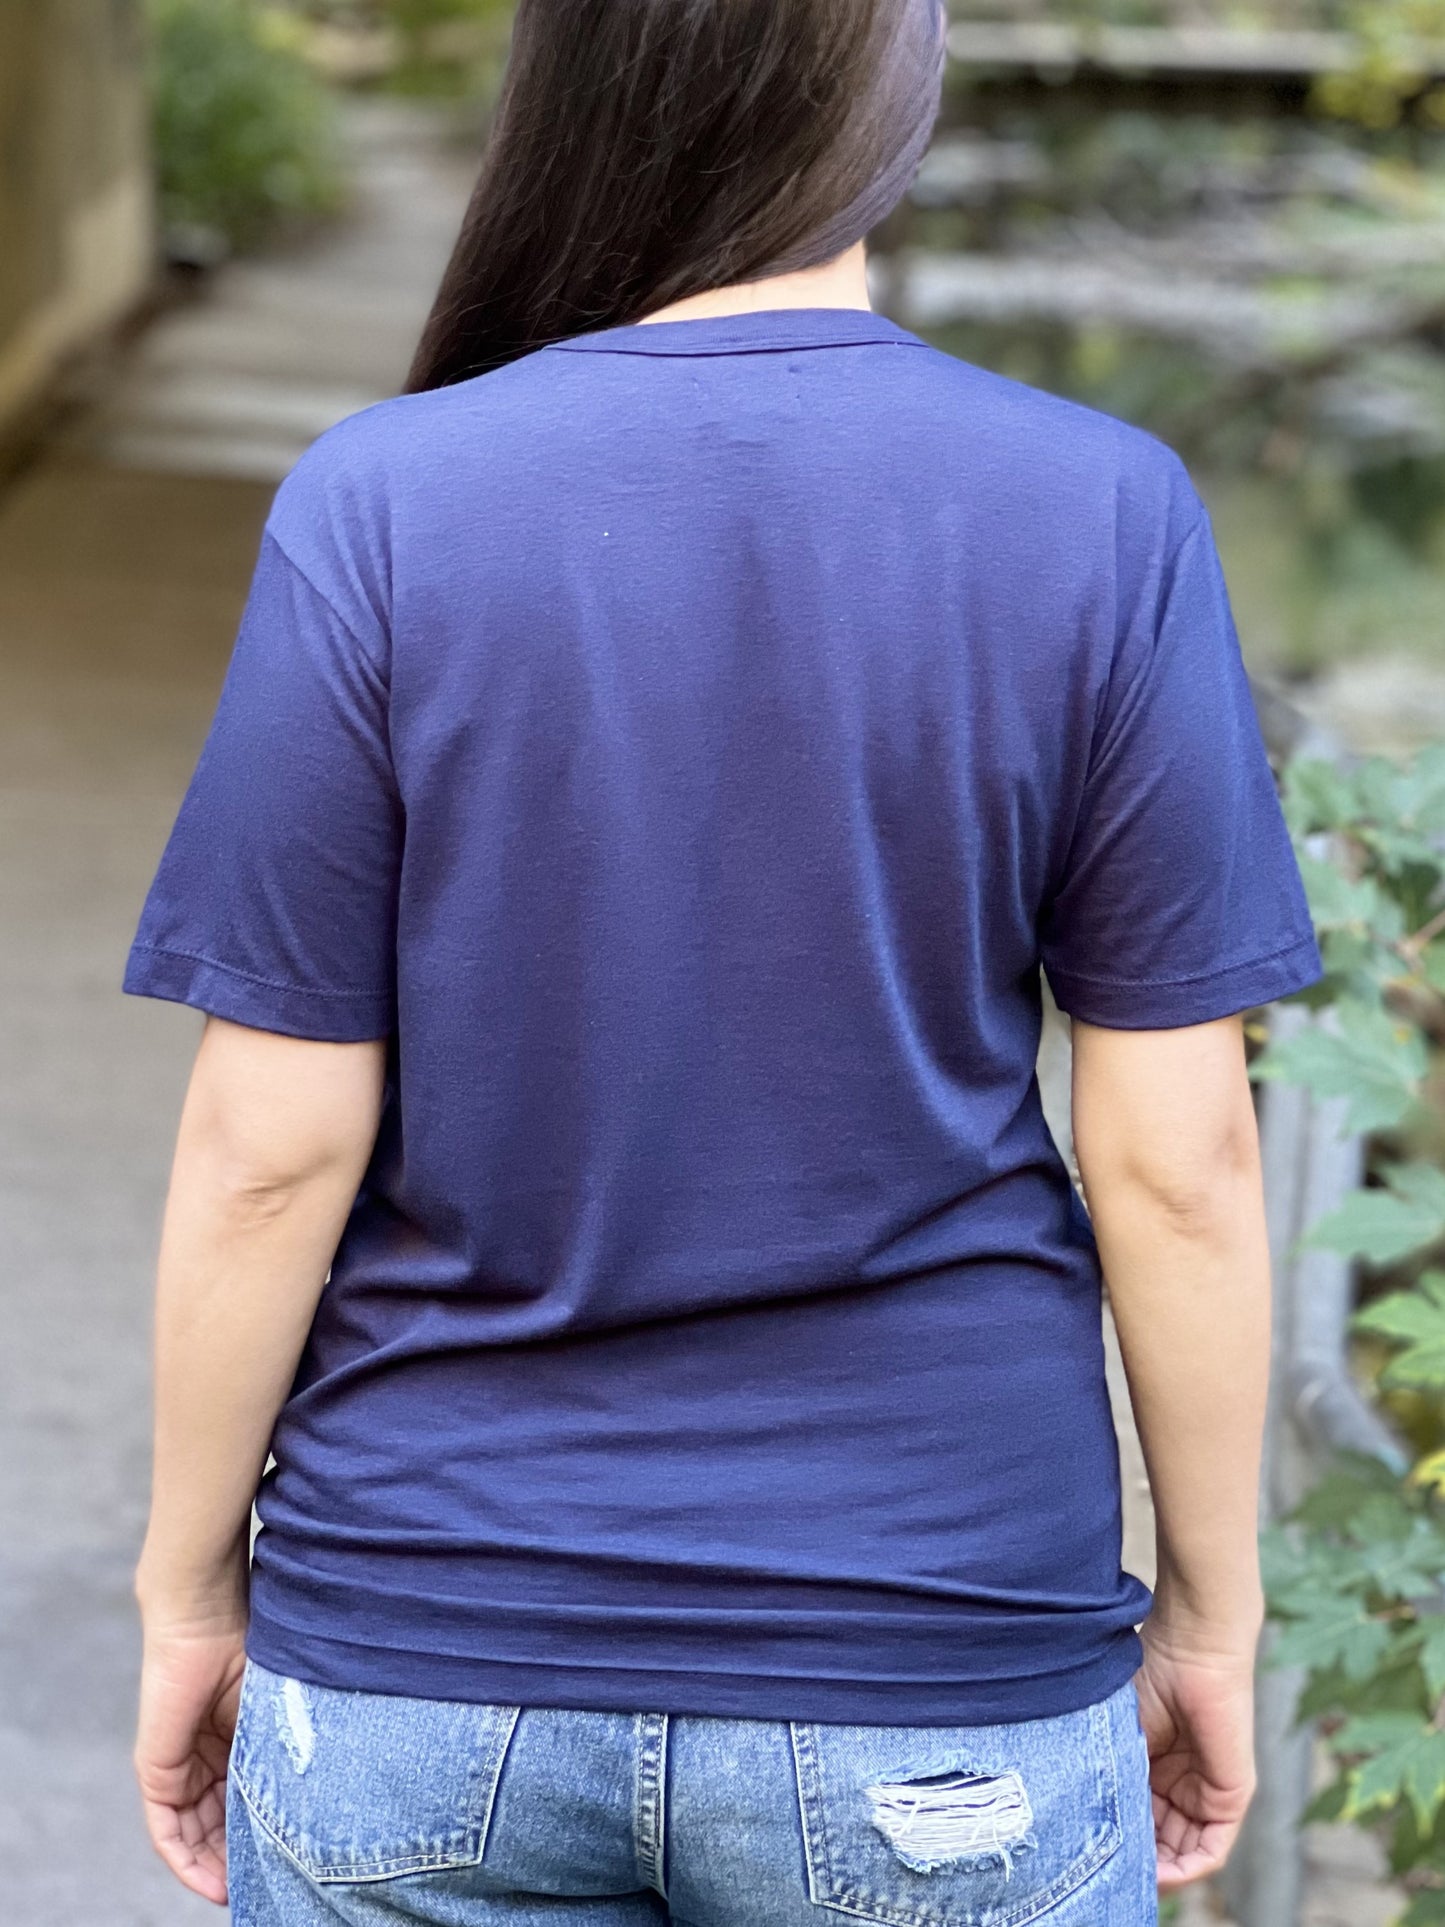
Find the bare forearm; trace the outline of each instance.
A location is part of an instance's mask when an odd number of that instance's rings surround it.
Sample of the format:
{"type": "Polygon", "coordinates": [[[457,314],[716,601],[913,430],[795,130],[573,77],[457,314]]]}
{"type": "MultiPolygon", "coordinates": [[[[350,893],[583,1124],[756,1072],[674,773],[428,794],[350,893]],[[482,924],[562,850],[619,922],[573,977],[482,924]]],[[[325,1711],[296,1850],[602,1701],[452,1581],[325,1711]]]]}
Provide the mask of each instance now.
{"type": "Polygon", "coordinates": [[[340,1202],[328,1186],[310,1185],[265,1201],[236,1195],[194,1156],[178,1163],[163,1239],[157,1292],[155,1453],[151,1520],[137,1584],[171,1596],[208,1594],[224,1574],[242,1569],[251,1503],[266,1457],[275,1420],[289,1389],[341,1227],[340,1202]]]}
{"type": "Polygon", "coordinates": [[[1205,1642],[1252,1640],[1259,1619],[1258,1488],[1269,1357],[1269,1257],[1259,1186],[1247,1170],[1215,1191],[1210,1207],[1187,1224],[1139,1190],[1117,1189],[1093,1206],[1094,1223],[1153,1495],[1158,1549],[1156,1613],[1171,1626],[1205,1642]]]}
{"type": "Polygon", "coordinates": [[[382,1088],[383,1045],[327,1045],[256,1032],[212,1019],[206,1028],[182,1117],[161,1243],[156,1310],[156,1424],[151,1521],[136,1583],[143,1602],[163,1602],[167,1613],[208,1606],[244,1588],[250,1508],[279,1411],[288,1393],[327,1273],[374,1141],[382,1088]]]}

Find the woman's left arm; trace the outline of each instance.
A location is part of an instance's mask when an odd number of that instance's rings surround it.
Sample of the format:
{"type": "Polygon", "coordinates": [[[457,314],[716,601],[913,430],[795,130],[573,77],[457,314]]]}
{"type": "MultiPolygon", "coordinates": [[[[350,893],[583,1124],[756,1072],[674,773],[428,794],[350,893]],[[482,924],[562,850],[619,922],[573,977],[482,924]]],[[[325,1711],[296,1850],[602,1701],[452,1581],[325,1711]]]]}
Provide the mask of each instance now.
{"type": "Polygon", "coordinates": [[[226,1768],[244,1662],[250,1513],[279,1410],[287,1396],[328,1271],[375,1142],[384,1088],[385,1042],[323,1043],[240,1026],[213,1017],[207,1022],[183,1109],[161,1241],[157,1292],[154,1472],[150,1522],[135,1581],[146,1639],[136,1762],[152,1843],[183,1884],[217,1904],[225,1901],[224,1804],[226,1768]]]}

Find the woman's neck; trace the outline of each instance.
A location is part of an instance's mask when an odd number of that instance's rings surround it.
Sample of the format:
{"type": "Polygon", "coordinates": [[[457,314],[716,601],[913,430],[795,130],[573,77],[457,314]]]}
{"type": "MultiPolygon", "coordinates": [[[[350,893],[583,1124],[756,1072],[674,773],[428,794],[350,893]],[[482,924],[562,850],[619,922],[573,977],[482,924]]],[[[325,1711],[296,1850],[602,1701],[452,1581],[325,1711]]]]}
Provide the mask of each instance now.
{"type": "Polygon", "coordinates": [[[845,253],[817,267],[706,292],[680,300],[640,318],[642,323],[706,318],[786,308],[840,308],[871,309],[867,278],[865,245],[861,241],[845,253]]]}

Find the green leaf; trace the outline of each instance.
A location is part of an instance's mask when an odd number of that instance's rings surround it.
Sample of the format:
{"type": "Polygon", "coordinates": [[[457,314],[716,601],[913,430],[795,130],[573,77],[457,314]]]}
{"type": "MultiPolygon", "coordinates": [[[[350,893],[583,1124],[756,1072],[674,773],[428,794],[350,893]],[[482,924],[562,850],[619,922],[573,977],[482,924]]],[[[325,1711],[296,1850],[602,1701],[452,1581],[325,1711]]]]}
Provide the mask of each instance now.
{"type": "Polygon", "coordinates": [[[1332,1739],[1336,1752],[1365,1754],[1365,1760],[1351,1772],[1345,1818],[1353,1819],[1408,1798],[1422,1829],[1429,1827],[1445,1796],[1445,1732],[1437,1731],[1419,1716],[1400,1712],[1362,1714],[1348,1721],[1332,1739]]]}
{"type": "Polygon", "coordinates": [[[1354,1544],[1340,1544],[1320,1533],[1301,1534],[1295,1529],[1274,1527],[1261,1537],[1261,1553],[1267,1593],[1275,1615],[1295,1617],[1315,1614],[1321,1597],[1334,1598],[1363,1586],[1366,1582],[1354,1544]]]}
{"type": "Polygon", "coordinates": [[[1297,836],[1307,836],[1313,831],[1335,831],[1352,822],[1358,808],[1349,772],[1317,755],[1303,755],[1286,764],[1281,790],[1286,819],[1297,836]]]}
{"type": "Polygon", "coordinates": [[[1412,1520],[1409,1532],[1403,1536],[1383,1525],[1381,1531],[1364,1537],[1359,1549],[1360,1562],[1377,1593],[1396,1600],[1412,1600],[1438,1592],[1445,1569],[1445,1541],[1429,1521],[1418,1517],[1412,1520]]]}
{"type": "Polygon", "coordinates": [[[1329,760],[1317,758],[1295,758],[1283,770],[1281,792],[1287,821],[1296,834],[1339,828],[1350,822],[1356,814],[1356,796],[1348,773],[1329,760]]]}
{"type": "Polygon", "coordinates": [[[1436,940],[1427,946],[1421,961],[1422,973],[1430,986],[1445,995],[1445,940],[1436,940]]]}
{"type": "Polygon", "coordinates": [[[1393,1162],[1384,1166],[1382,1173],[1389,1187],[1408,1203],[1423,1209],[1439,1210],[1445,1215],[1445,1170],[1438,1164],[1424,1160],[1393,1162]]]}
{"type": "Polygon", "coordinates": [[[1359,1698],[1363,1688],[1352,1683],[1337,1668],[1308,1674],[1295,1706],[1295,1724],[1304,1725],[1324,1718],[1337,1719],[1344,1713],[1376,1709],[1372,1695],[1367,1703],[1359,1698]]]}
{"type": "Polygon", "coordinates": [[[1338,1209],[1317,1222],[1299,1241],[1301,1247],[1334,1250],[1346,1256],[1358,1256],[1377,1266],[1387,1265],[1435,1241],[1445,1227],[1439,1215],[1408,1204],[1386,1190],[1374,1189],[1353,1192],[1338,1209]]]}
{"type": "MultiPolygon", "coordinates": [[[[1415,832],[1392,825],[1362,829],[1358,834],[1372,858],[1394,882],[1427,888],[1440,869],[1440,856],[1431,841],[1415,832]]],[[[1403,908],[1381,892],[1382,901],[1391,905],[1393,914],[1388,920],[1391,938],[1403,934],[1403,908]]],[[[1382,918],[1381,931],[1386,929],[1386,922],[1382,918]]]]}
{"type": "Polygon", "coordinates": [[[1253,1077],[1302,1084],[1319,1096],[1346,1099],[1346,1130],[1365,1132],[1397,1125],[1416,1103],[1418,1087],[1429,1068],[1425,1042],[1415,1028],[1394,1018],[1384,1009],[1355,997],[1344,997],[1337,1003],[1338,1032],[1316,1024],[1268,1046],[1250,1067],[1253,1077]]]}
{"type": "Polygon", "coordinates": [[[1362,1513],[1368,1510],[1373,1518],[1379,1519],[1378,1502],[1387,1500],[1395,1507],[1399,1534],[1403,1536],[1420,1507],[1413,1505],[1396,1472],[1379,1460],[1357,1453],[1340,1453],[1328,1473],[1315,1484],[1290,1516],[1302,1523],[1339,1531],[1353,1530],[1362,1513]]]}
{"type": "Polygon", "coordinates": [[[1397,1927],[1440,1927],[1445,1921],[1445,1889],[1436,1888],[1415,1893],[1400,1920],[1397,1927]]]}
{"type": "Polygon", "coordinates": [[[1414,1652],[1405,1650],[1405,1641],[1396,1639],[1380,1667],[1364,1681],[1352,1681],[1338,1668],[1309,1674],[1297,1703],[1296,1718],[1301,1722],[1391,1710],[1407,1713],[1412,1718],[1423,1718],[1424,1696],[1422,1676],[1414,1652]]]}
{"type": "Polygon", "coordinates": [[[1358,1598],[1333,1598],[1326,1596],[1320,1599],[1317,1611],[1310,1616],[1288,1619],[1281,1624],[1271,1655],[1271,1664],[1304,1666],[1311,1671],[1337,1665],[1348,1679],[1365,1680],[1377,1667],[1390,1642],[1391,1628],[1386,1621],[1368,1616],[1358,1598]]]}
{"type": "Polygon", "coordinates": [[[1445,1232],[1445,1171],[1423,1162],[1385,1167],[1386,1188],[1361,1189],[1351,1193],[1337,1209],[1312,1225],[1298,1242],[1302,1248],[1321,1248],[1363,1258],[1375,1266],[1384,1266],[1436,1242],[1445,1232]]]}
{"type": "Polygon", "coordinates": [[[1430,1388],[1445,1385],[1445,1272],[1434,1270],[1424,1273],[1414,1288],[1394,1293],[1359,1312],[1353,1321],[1356,1329],[1378,1336],[1404,1348],[1387,1366],[1383,1375],[1392,1384],[1430,1388]]]}
{"type": "Polygon", "coordinates": [[[1445,1616],[1434,1616],[1421,1622],[1425,1628],[1420,1647],[1419,1660],[1431,1700],[1438,1701],[1445,1693],[1445,1616]]]}
{"type": "Polygon", "coordinates": [[[1320,930],[1319,937],[1321,955],[1327,974],[1357,994],[1378,995],[1382,983],[1399,974],[1398,959],[1391,952],[1383,951],[1372,935],[1352,927],[1320,930]]]}
{"type": "Polygon", "coordinates": [[[1370,878],[1352,879],[1336,864],[1304,852],[1299,855],[1298,864],[1306,889],[1311,913],[1316,924],[1327,929],[1348,926],[1368,927],[1373,924],[1378,909],[1385,900],[1379,886],[1370,878]]]}
{"type": "MultiPolygon", "coordinates": [[[[1338,863],[1305,851],[1297,855],[1313,919],[1324,930],[1348,930],[1367,936],[1380,945],[1391,946],[1406,934],[1406,910],[1399,898],[1374,875],[1352,876],[1338,863]]],[[[1427,885],[1438,872],[1438,862],[1430,845],[1420,838],[1391,830],[1370,830],[1357,832],[1371,858],[1392,881],[1425,864],[1427,885]]]]}
{"type": "Polygon", "coordinates": [[[1432,1827],[1422,1830],[1410,1805],[1406,1802],[1398,1806],[1392,1815],[1387,1844],[1387,1866],[1391,1877],[1398,1878],[1408,1871],[1423,1868],[1439,1871],[1440,1865],[1439,1847],[1445,1810],[1438,1814],[1432,1827]]]}
{"type": "Polygon", "coordinates": [[[1301,1824],[1331,1823],[1340,1819],[1345,1809],[1349,1793],[1348,1777],[1341,1777],[1324,1788],[1312,1798],[1300,1816],[1301,1824]]]}
{"type": "Polygon", "coordinates": [[[1427,835],[1445,831],[1445,744],[1433,743],[1420,750],[1404,773],[1399,800],[1403,813],[1417,830],[1427,835]]]}
{"type": "Polygon", "coordinates": [[[1375,754],[1359,760],[1352,773],[1357,813],[1376,824],[1392,824],[1404,815],[1407,800],[1406,771],[1399,762],[1380,754],[1375,754]]]}

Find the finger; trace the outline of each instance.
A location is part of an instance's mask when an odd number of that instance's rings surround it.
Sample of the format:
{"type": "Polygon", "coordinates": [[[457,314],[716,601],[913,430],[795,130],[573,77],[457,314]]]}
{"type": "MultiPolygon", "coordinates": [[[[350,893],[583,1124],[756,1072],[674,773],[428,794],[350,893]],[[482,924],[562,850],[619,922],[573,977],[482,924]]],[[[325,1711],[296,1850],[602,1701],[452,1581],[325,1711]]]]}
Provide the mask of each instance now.
{"type": "Polygon", "coordinates": [[[1190,1884],[1218,1872],[1226,1862],[1240,1831],[1239,1823],[1198,1822],[1166,1806],[1162,1812],[1156,1799],[1155,1806],[1156,1859],[1157,1876],[1162,1890],[1190,1884]]]}
{"type": "Polygon", "coordinates": [[[174,1876],[190,1890],[220,1906],[226,1903],[227,1891],[223,1806],[213,1795],[195,1807],[177,1808],[147,1800],[144,1804],[146,1825],[153,1847],[174,1876]]]}
{"type": "Polygon", "coordinates": [[[1201,1847],[1179,1851],[1160,1846],[1156,1856],[1156,1881],[1161,1892],[1171,1892],[1217,1874],[1224,1866],[1227,1855],[1201,1847]]]}

